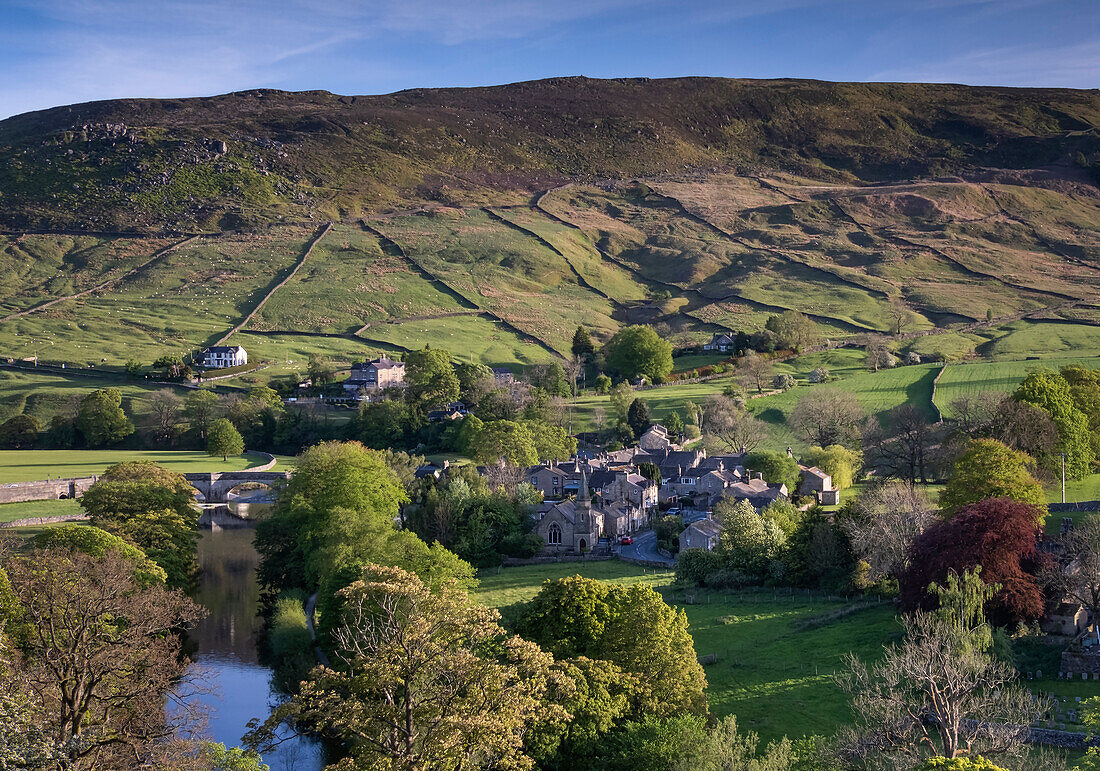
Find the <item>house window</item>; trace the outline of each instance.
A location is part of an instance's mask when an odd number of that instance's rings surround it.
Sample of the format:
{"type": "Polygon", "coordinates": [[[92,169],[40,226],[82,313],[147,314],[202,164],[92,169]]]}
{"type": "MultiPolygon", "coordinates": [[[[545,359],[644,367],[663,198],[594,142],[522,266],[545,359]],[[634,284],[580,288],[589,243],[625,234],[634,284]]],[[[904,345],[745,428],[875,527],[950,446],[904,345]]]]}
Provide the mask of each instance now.
{"type": "Polygon", "coordinates": [[[562,534],[560,526],[556,523],[552,523],[548,528],[547,533],[547,541],[548,545],[561,545],[562,541],[562,534]]]}

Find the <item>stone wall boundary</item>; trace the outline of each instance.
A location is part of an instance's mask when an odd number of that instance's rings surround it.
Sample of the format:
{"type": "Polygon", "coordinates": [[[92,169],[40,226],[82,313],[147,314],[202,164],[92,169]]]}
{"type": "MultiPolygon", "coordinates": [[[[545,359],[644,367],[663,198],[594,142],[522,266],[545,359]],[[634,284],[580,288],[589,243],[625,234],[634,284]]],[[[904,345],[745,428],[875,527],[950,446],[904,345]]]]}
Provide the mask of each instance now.
{"type": "Polygon", "coordinates": [[[0,523],[0,529],[4,529],[31,526],[37,526],[68,522],[83,521],[89,519],[88,515],[84,514],[70,514],[53,517],[36,517],[19,519],[4,523],[0,523]]]}

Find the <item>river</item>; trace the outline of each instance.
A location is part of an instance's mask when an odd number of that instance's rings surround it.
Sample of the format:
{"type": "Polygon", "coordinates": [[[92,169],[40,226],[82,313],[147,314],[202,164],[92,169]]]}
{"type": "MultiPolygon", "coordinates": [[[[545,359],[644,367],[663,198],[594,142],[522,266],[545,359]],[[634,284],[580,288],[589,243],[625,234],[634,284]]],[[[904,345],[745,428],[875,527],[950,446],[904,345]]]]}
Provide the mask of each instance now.
{"type": "MultiPolygon", "coordinates": [[[[259,589],[256,578],[258,555],[252,543],[254,530],[246,529],[202,531],[198,547],[198,558],[202,573],[195,598],[209,613],[189,634],[195,648],[192,659],[203,675],[205,684],[213,686],[211,693],[196,697],[208,719],[208,738],[231,747],[240,745],[250,719],[266,719],[279,697],[272,687],[272,670],[259,662],[257,646],[263,622],[259,615],[259,589]]],[[[325,765],[323,749],[315,742],[295,737],[284,742],[263,758],[273,771],[317,771],[325,765]]]]}

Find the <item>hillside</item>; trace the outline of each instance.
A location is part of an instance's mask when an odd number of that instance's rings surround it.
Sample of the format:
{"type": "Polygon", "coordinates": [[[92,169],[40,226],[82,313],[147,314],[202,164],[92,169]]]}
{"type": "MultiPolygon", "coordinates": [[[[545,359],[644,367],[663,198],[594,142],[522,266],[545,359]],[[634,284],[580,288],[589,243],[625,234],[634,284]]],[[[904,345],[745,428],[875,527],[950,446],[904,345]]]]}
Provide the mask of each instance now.
{"type": "Polygon", "coordinates": [[[1100,152],[1100,94],[1094,91],[982,88],[945,85],[845,84],[795,80],[753,81],[706,78],[607,80],[563,78],[476,89],[420,89],[369,97],[259,90],[198,99],[104,101],[34,112],[0,122],[0,224],[11,228],[54,229],[64,227],[105,230],[211,229],[288,218],[348,218],[431,199],[461,205],[502,201],[567,181],[674,175],[717,168],[776,169],[832,181],[867,182],[953,174],[988,167],[1026,170],[1100,152]]]}
{"type": "Polygon", "coordinates": [[[106,368],[210,344],[231,334],[270,375],[301,370],[311,352],[345,362],[373,353],[444,344],[462,358],[518,366],[565,354],[574,327],[582,322],[604,339],[625,323],[649,322],[678,344],[699,343],[717,329],[756,329],[772,313],[792,307],[812,315],[831,339],[903,331],[894,345],[924,354],[1024,356],[1095,352],[1100,346],[1100,195],[1092,173],[1100,162],[1100,93],[1093,91],[706,79],[597,81],[570,78],[477,89],[416,90],[375,97],[255,91],[199,99],[110,101],[52,109],[0,121],[0,293],[0,351],[6,356],[106,368]],[[336,225],[304,256],[326,220],[336,225]]]}

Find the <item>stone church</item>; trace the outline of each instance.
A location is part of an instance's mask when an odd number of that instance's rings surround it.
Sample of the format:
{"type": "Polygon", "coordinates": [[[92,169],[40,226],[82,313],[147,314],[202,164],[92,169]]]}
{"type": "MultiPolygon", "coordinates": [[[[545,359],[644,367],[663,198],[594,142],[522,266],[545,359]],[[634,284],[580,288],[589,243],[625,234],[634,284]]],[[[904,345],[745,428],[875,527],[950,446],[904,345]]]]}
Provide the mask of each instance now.
{"type": "Polygon", "coordinates": [[[541,517],[536,527],[536,531],[543,539],[546,545],[543,553],[550,555],[587,553],[591,551],[597,543],[602,529],[602,513],[593,508],[586,472],[582,470],[578,494],[575,500],[562,501],[548,509],[541,517]]]}

